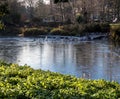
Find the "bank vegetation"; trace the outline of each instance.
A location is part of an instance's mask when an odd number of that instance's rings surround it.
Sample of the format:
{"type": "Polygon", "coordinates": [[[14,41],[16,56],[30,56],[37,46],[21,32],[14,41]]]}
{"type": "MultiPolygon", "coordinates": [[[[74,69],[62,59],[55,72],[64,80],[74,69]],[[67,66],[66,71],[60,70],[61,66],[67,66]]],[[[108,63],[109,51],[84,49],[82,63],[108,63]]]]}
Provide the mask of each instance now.
{"type": "Polygon", "coordinates": [[[20,65],[10,63],[8,64],[4,62],[0,62],[0,98],[3,99],[119,99],[120,97],[120,84],[119,84],[116,82],[111,82],[103,80],[88,80],[81,78],[77,78],[72,76],[60,74],[61,73],[55,73],[48,71],[39,70],[35,70],[26,65],[22,66],[18,66],[20,65]]]}

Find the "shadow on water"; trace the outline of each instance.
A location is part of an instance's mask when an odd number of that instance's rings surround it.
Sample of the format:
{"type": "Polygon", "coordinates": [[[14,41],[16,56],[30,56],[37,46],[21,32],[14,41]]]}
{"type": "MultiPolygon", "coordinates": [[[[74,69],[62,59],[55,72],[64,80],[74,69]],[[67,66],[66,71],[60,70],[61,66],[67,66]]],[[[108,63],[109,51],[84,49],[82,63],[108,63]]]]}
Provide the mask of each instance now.
{"type": "Polygon", "coordinates": [[[93,79],[99,79],[114,80],[120,82],[120,46],[111,42],[109,42],[106,40],[86,41],[79,41],[59,40],[53,40],[49,39],[44,41],[44,39],[40,38],[0,38],[0,59],[9,62],[17,63],[21,65],[27,64],[31,66],[32,68],[37,69],[49,70],[55,72],[60,72],[60,73],[73,75],[77,77],[81,77],[93,79]]]}
{"type": "Polygon", "coordinates": [[[113,51],[119,54],[120,56],[120,42],[111,42],[111,44],[113,47],[113,51]]]}

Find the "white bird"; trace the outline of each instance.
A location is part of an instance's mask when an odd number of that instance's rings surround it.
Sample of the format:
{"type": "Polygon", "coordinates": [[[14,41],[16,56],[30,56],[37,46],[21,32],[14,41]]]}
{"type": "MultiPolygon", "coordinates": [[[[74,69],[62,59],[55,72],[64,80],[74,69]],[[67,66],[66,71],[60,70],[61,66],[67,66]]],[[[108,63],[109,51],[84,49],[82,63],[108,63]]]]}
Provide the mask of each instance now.
{"type": "Polygon", "coordinates": [[[113,22],[117,22],[117,18],[116,17],[113,21],[113,22]]]}

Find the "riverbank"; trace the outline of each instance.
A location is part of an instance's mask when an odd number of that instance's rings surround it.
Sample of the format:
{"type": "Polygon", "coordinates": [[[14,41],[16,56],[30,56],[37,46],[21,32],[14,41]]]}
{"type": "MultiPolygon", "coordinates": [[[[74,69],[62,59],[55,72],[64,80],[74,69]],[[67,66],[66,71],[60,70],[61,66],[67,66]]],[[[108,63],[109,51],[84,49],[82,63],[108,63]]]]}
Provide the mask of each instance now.
{"type": "Polygon", "coordinates": [[[0,30],[0,36],[19,36],[17,35],[21,34],[21,28],[19,27],[9,26],[8,26],[4,27],[4,28],[0,30]]]}
{"type": "Polygon", "coordinates": [[[68,75],[64,75],[57,73],[49,72],[51,71],[35,70],[33,69],[28,66],[20,66],[16,64],[8,64],[4,62],[0,62],[0,98],[4,98],[8,99],[12,98],[16,99],[25,98],[30,99],[34,98],[41,99],[48,99],[46,98],[53,99],[61,99],[59,98],[68,99],[72,99],[74,98],[79,99],[83,98],[88,99],[112,99],[116,99],[120,98],[120,86],[119,84],[115,82],[111,82],[103,80],[87,80],[80,78],[73,77],[68,75]]]}
{"type": "Polygon", "coordinates": [[[21,27],[17,26],[13,27],[15,26],[6,26],[4,30],[0,30],[0,35],[7,36],[13,35],[16,36],[32,36],[47,35],[53,35],[68,36],[82,36],[89,35],[91,33],[108,33],[109,31],[109,24],[107,23],[91,23],[87,24],[74,24],[62,25],[54,27],[44,26],[38,26],[34,27],[30,26],[32,27],[27,26],[21,27]]]}
{"type": "Polygon", "coordinates": [[[120,23],[115,23],[117,24],[110,24],[110,35],[111,39],[117,42],[119,42],[120,40],[120,23]]]}

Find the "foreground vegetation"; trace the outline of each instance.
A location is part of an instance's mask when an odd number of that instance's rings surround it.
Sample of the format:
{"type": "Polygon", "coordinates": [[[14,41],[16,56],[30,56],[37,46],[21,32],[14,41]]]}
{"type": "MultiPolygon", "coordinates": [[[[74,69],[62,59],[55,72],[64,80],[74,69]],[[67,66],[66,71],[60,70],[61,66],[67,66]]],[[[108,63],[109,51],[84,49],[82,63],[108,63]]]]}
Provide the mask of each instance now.
{"type": "Polygon", "coordinates": [[[116,99],[120,98],[120,86],[119,84],[115,82],[111,82],[103,80],[89,80],[81,79],[74,77],[57,73],[53,73],[49,71],[35,70],[25,65],[26,66],[19,66],[16,64],[9,64],[2,62],[0,64],[0,98],[3,99],[3,98],[8,99],[116,99]]]}

